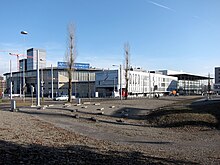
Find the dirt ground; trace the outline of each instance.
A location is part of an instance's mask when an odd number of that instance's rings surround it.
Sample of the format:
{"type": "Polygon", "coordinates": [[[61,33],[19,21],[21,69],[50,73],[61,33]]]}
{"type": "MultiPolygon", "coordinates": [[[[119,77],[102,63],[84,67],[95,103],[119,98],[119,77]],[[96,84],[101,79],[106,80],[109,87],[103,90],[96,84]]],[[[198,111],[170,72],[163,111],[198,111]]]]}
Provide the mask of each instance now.
{"type": "MultiPolygon", "coordinates": [[[[210,113],[212,109],[208,111],[198,111],[203,106],[212,102],[207,101],[200,97],[185,96],[183,97],[162,97],[158,99],[146,99],[116,100],[82,100],[83,104],[79,105],[74,103],[70,104],[56,104],[48,103],[48,106],[42,109],[26,107],[19,107],[19,112],[10,112],[6,106],[2,104],[0,108],[0,164],[220,164],[220,132],[218,127],[219,119],[219,113],[210,113]],[[158,125],[151,121],[155,114],[162,114],[168,109],[170,114],[171,109],[175,106],[189,107],[194,104],[202,106],[190,110],[188,114],[196,115],[197,121],[189,121],[180,123],[173,123],[167,126],[162,125],[158,125]],[[204,115],[209,115],[210,120],[206,121],[198,121],[201,113],[204,115]]],[[[220,104],[220,100],[216,99],[215,103],[220,104]]]]}

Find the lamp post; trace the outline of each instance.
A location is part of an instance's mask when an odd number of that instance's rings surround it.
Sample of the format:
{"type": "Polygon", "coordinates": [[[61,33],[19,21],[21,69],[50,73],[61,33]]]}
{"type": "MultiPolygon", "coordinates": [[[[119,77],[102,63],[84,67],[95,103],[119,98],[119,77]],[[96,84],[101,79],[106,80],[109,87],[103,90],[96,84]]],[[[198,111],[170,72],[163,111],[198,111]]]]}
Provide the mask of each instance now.
{"type": "Polygon", "coordinates": [[[19,67],[19,84],[20,90],[19,88],[20,98],[22,97],[21,92],[22,94],[22,90],[20,89],[22,89],[21,82],[21,78],[22,74],[21,73],[21,68],[23,67],[19,67]]]}
{"type": "Polygon", "coordinates": [[[39,67],[39,50],[37,50],[37,87],[36,98],[37,102],[36,100],[37,106],[40,106],[40,82],[39,67]]]}
{"type": "MultiPolygon", "coordinates": [[[[25,80],[25,59],[23,59],[23,99],[25,102],[25,85],[26,87],[25,80]]],[[[29,33],[26,31],[21,31],[22,36],[23,35],[27,35],[29,33]]],[[[25,36],[24,38],[24,44],[25,42],[25,36]]],[[[25,51],[25,48],[24,49],[25,51]]],[[[25,55],[25,52],[24,53],[25,55]]]]}
{"type": "Polygon", "coordinates": [[[120,83],[119,81],[120,85],[120,100],[122,100],[122,67],[120,63],[119,67],[118,65],[113,65],[111,66],[116,66],[120,68],[119,69],[120,75],[119,73],[120,77],[120,83]]]}
{"type": "Polygon", "coordinates": [[[43,82],[44,84],[43,79],[43,68],[41,68],[41,97],[43,102],[43,97],[44,93],[43,88],[43,82]]]}
{"type": "Polygon", "coordinates": [[[12,72],[11,67],[12,63],[11,65],[11,59],[10,61],[10,100],[12,100],[12,72]]]}
{"type": "Polygon", "coordinates": [[[51,63],[51,97],[53,101],[53,67],[51,63]]]}
{"type": "Polygon", "coordinates": [[[2,81],[2,98],[4,98],[4,89],[5,83],[6,82],[2,81]]]}

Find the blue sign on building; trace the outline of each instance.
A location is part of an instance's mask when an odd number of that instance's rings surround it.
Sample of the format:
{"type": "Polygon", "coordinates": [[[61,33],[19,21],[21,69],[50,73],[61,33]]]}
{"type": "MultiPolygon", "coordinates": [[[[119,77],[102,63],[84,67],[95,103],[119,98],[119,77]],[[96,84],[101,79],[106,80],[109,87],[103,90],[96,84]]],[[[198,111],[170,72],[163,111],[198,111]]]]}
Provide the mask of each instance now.
{"type": "Polygon", "coordinates": [[[68,65],[67,66],[67,62],[58,62],[57,65],[58,68],[62,69],[66,69],[68,65]]]}
{"type": "MultiPolygon", "coordinates": [[[[73,69],[89,69],[90,68],[90,64],[86,63],[74,63],[73,67],[75,68],[73,69]]],[[[64,69],[68,68],[68,66],[67,62],[58,62],[57,65],[58,68],[63,69],[64,69]]]]}

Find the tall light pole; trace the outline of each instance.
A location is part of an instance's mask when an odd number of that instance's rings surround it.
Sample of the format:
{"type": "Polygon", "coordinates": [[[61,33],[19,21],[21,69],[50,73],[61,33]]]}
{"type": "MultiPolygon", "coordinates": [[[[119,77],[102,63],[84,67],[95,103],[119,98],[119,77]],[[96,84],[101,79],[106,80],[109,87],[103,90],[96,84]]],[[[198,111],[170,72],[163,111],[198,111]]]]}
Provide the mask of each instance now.
{"type": "Polygon", "coordinates": [[[40,106],[40,81],[39,66],[39,60],[40,62],[39,55],[39,50],[37,50],[37,87],[36,94],[36,98],[37,102],[36,100],[37,106],[40,106]]]}
{"type": "MultiPolygon", "coordinates": [[[[25,59],[23,59],[23,97],[25,102],[25,85],[26,87],[25,80],[25,59]]],[[[27,35],[29,33],[26,31],[21,31],[22,36],[23,35],[27,35]]],[[[24,44],[25,42],[25,36],[24,38],[24,44]]],[[[23,53],[26,54],[25,52],[23,53]]],[[[25,50],[25,48],[23,49],[25,50]]]]}
{"type": "Polygon", "coordinates": [[[51,97],[53,101],[53,91],[54,93],[53,88],[53,67],[51,63],[51,97]]]}
{"type": "Polygon", "coordinates": [[[120,63],[119,67],[118,65],[113,65],[111,66],[116,66],[120,68],[119,69],[120,75],[119,73],[120,77],[120,83],[119,81],[120,85],[120,100],[122,100],[122,67],[120,63]]]}
{"type": "Polygon", "coordinates": [[[12,63],[11,65],[11,59],[10,61],[10,100],[12,100],[12,71],[11,67],[12,63]]]}
{"type": "MultiPolygon", "coordinates": [[[[43,73],[43,66],[41,69],[41,93],[42,103],[44,100],[44,87],[42,86],[44,86],[43,73]]],[[[40,61],[43,61],[41,58],[40,61]]]]}

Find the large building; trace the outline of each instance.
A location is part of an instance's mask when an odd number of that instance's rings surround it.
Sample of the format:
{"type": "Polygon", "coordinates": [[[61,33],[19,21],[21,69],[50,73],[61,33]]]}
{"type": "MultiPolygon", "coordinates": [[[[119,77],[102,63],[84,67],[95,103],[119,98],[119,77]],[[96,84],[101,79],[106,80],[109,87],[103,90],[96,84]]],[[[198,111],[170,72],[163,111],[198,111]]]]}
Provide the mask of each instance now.
{"type": "MultiPolygon", "coordinates": [[[[68,78],[67,69],[64,67],[60,67],[59,63],[57,67],[52,68],[50,67],[40,69],[40,79],[41,85],[40,92],[41,96],[43,95],[47,97],[51,96],[52,88],[53,87],[53,95],[55,96],[64,94],[68,94],[68,78]],[[53,81],[53,85],[52,84],[53,81]]],[[[95,73],[101,69],[86,68],[82,66],[88,66],[88,64],[77,63],[78,68],[75,68],[73,73],[72,74],[72,95],[74,95],[78,97],[94,97],[95,91],[95,73]]],[[[25,71],[25,77],[26,87],[25,96],[31,96],[31,91],[33,85],[34,88],[34,95],[36,94],[37,80],[36,78],[37,72],[36,70],[27,70],[29,71],[25,71]]],[[[12,93],[15,94],[20,94],[20,84],[23,78],[23,73],[24,72],[21,71],[17,72],[13,72],[12,75],[12,79],[13,89],[12,93]]],[[[10,87],[10,73],[7,73],[3,75],[6,76],[6,80],[7,84],[6,89],[7,93],[9,93],[10,87]]]]}
{"type": "MultiPolygon", "coordinates": [[[[5,73],[6,79],[6,92],[9,93],[11,79],[13,84],[12,93],[15,94],[22,94],[25,89],[25,96],[31,96],[32,87],[36,89],[37,85],[37,70],[36,72],[37,64],[37,55],[39,52],[40,74],[40,78],[41,86],[40,90],[41,96],[51,96],[52,90],[54,96],[68,93],[68,85],[67,62],[58,62],[57,67],[51,68],[46,66],[46,50],[32,48],[27,50],[27,58],[20,61],[20,70],[12,73],[12,78],[10,78],[10,73],[5,73]]],[[[153,71],[147,71],[140,69],[131,68],[128,72],[128,96],[152,96],[156,93],[169,93],[172,91],[176,91],[180,94],[186,95],[201,94],[208,91],[211,78],[209,77],[195,75],[186,73],[167,70],[153,71]]],[[[88,63],[74,63],[74,71],[72,74],[72,95],[79,97],[93,97],[98,95],[100,97],[118,96],[121,88],[124,94],[126,85],[125,78],[125,72],[123,69],[115,70],[104,70],[91,68],[88,63]]],[[[217,77],[215,81],[219,81],[219,72],[220,68],[216,68],[216,73],[217,77]]],[[[34,95],[36,94],[36,90],[34,91],[34,95]]]]}
{"type": "MultiPolygon", "coordinates": [[[[131,96],[150,96],[155,94],[156,93],[168,93],[174,90],[177,90],[177,81],[178,79],[176,77],[164,75],[159,72],[151,72],[145,71],[138,69],[133,69],[128,71],[128,95],[131,96]]],[[[119,93],[119,92],[122,87],[122,94],[125,90],[125,84],[126,86],[125,78],[125,74],[124,69],[120,74],[120,70],[105,70],[96,73],[96,90],[99,94],[100,97],[105,97],[112,96],[114,92],[119,93]]]]}
{"type": "Polygon", "coordinates": [[[215,78],[214,91],[219,94],[220,94],[220,67],[215,67],[215,78]]]}
{"type": "Polygon", "coordinates": [[[213,84],[212,79],[214,79],[209,77],[211,76],[204,76],[196,75],[191,73],[181,72],[169,70],[159,70],[159,72],[161,72],[165,75],[177,77],[178,79],[178,92],[183,95],[190,95],[201,94],[205,93],[211,89],[211,85],[213,84]]]}

